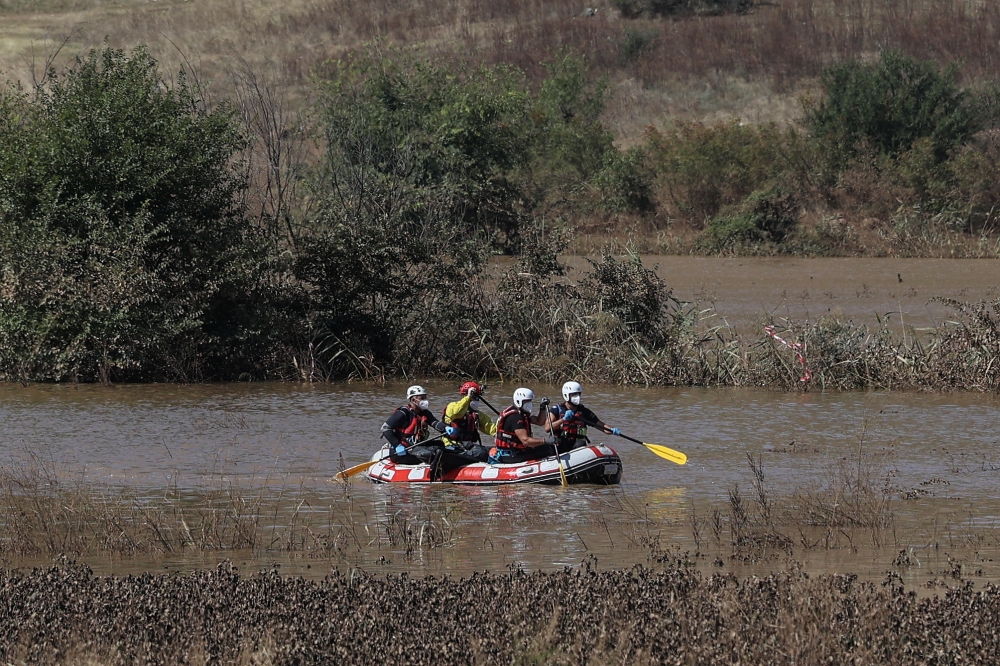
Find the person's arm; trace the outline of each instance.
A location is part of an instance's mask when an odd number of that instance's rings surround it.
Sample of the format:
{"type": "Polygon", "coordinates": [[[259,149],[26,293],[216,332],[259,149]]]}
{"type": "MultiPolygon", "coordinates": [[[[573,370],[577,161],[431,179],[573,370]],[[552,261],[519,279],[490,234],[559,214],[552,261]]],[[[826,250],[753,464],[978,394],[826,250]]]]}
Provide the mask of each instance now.
{"type": "Polygon", "coordinates": [[[517,428],[515,432],[520,441],[528,447],[533,448],[544,445],[547,443],[545,439],[529,436],[526,428],[517,428]]]}
{"type": "Polygon", "coordinates": [[[554,433],[561,428],[563,421],[559,414],[559,408],[556,406],[550,409],[549,412],[552,420],[546,419],[545,428],[546,432],[554,433]]]}
{"type": "Polygon", "coordinates": [[[428,410],[423,410],[420,415],[426,418],[428,424],[440,433],[444,433],[447,426],[445,422],[438,419],[433,413],[428,410]]]}
{"type": "Polygon", "coordinates": [[[548,419],[546,414],[549,404],[547,399],[543,399],[542,403],[539,406],[538,413],[529,417],[529,422],[533,425],[537,425],[542,426],[547,424],[548,419]]]}
{"type": "Polygon", "coordinates": [[[381,428],[381,436],[389,442],[392,449],[401,444],[395,433],[396,429],[400,429],[405,425],[406,415],[402,410],[397,410],[384,422],[381,428]]]}
{"type": "Polygon", "coordinates": [[[620,431],[616,428],[609,426],[599,419],[595,413],[588,409],[580,415],[588,422],[594,424],[606,434],[616,435],[620,435],[620,431]]]}
{"type": "Polygon", "coordinates": [[[479,424],[479,430],[484,433],[492,436],[496,435],[497,429],[496,423],[491,418],[485,414],[479,412],[478,416],[479,424]]]}
{"type": "Polygon", "coordinates": [[[445,422],[449,424],[453,423],[464,416],[467,412],[471,401],[471,396],[465,396],[459,400],[448,404],[445,413],[445,422]]]}

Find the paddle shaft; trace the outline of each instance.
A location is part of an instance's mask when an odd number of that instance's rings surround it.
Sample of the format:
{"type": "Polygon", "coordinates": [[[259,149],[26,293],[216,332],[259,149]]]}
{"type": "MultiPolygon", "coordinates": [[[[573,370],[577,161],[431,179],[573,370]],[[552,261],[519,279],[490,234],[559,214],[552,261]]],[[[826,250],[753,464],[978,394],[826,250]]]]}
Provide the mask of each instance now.
{"type": "MultiPolygon", "coordinates": [[[[661,445],[648,443],[619,433],[617,436],[641,445],[647,448],[654,453],[679,465],[685,465],[688,457],[680,452],[661,445]]],[[[600,428],[597,424],[584,420],[584,423],[590,426],[600,428]]]]}
{"type": "MultiPolygon", "coordinates": [[[[554,447],[555,454],[559,467],[560,475],[560,479],[562,487],[568,487],[568,482],[559,452],[559,442],[557,437],[554,447]]],[[[551,412],[548,405],[543,399],[543,405],[546,412],[550,436],[554,438],[556,437],[554,430],[551,412]]]]}

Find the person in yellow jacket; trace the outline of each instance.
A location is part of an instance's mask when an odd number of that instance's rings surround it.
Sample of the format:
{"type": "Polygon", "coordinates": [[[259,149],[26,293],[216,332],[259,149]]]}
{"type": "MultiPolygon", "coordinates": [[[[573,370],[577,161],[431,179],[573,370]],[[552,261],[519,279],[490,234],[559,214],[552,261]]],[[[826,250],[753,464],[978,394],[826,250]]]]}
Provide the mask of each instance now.
{"type": "Polygon", "coordinates": [[[442,418],[446,426],[446,436],[443,441],[453,463],[463,460],[465,465],[474,462],[486,462],[489,456],[489,448],[482,446],[480,434],[495,435],[497,430],[496,423],[487,415],[479,411],[481,405],[479,399],[483,388],[475,381],[467,381],[460,388],[461,399],[447,404],[442,418]]]}

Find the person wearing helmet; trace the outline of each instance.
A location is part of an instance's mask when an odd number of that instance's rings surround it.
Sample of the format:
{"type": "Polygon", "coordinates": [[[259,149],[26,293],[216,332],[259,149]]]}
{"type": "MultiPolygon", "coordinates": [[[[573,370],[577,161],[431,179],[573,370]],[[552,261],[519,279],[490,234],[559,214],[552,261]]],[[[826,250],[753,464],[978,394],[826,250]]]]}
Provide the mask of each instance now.
{"type": "MultiPolygon", "coordinates": [[[[562,395],[565,402],[553,406],[550,411],[552,419],[551,425],[552,433],[556,435],[559,440],[558,448],[561,453],[581,446],[585,446],[589,441],[587,437],[587,425],[595,426],[607,434],[620,435],[620,430],[609,426],[602,422],[593,411],[582,404],[582,385],[575,381],[567,381],[562,388],[562,395]]],[[[545,423],[545,430],[549,431],[549,424],[545,423]]]]}
{"type": "Polygon", "coordinates": [[[389,458],[393,463],[408,465],[426,463],[432,467],[432,481],[440,474],[439,468],[443,449],[443,445],[431,443],[412,448],[407,451],[407,447],[427,439],[428,427],[432,427],[444,434],[446,426],[431,413],[428,408],[427,392],[423,387],[414,385],[407,389],[407,404],[397,408],[381,427],[381,435],[388,441],[390,448],[389,458]]]}
{"type": "Polygon", "coordinates": [[[447,405],[443,414],[447,436],[444,441],[446,452],[444,462],[451,468],[474,462],[486,462],[489,456],[489,450],[482,446],[480,434],[496,435],[496,425],[489,416],[480,412],[481,404],[479,399],[484,388],[474,381],[467,381],[460,387],[460,399],[447,405]]]}
{"type": "Polygon", "coordinates": [[[498,418],[496,426],[496,446],[490,452],[489,462],[494,463],[515,463],[544,458],[555,454],[555,446],[559,439],[551,435],[544,439],[532,436],[531,425],[542,425],[545,421],[545,411],[548,406],[548,399],[543,399],[536,415],[531,414],[534,397],[534,392],[526,388],[518,388],[513,395],[513,404],[502,411],[498,418]]]}

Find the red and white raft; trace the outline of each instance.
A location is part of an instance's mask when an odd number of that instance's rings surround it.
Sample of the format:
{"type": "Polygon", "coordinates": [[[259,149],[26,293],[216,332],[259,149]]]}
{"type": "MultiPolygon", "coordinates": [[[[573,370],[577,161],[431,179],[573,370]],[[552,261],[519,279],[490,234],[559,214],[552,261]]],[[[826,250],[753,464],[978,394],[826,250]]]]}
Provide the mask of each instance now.
{"type": "MultiPolygon", "coordinates": [[[[509,464],[475,463],[451,470],[434,483],[447,483],[463,485],[502,485],[522,483],[531,483],[555,485],[561,484],[559,464],[555,455],[541,460],[509,464]]],[[[560,455],[568,483],[575,484],[585,483],[607,485],[620,484],[623,470],[621,460],[614,450],[602,443],[578,448],[560,455]]],[[[427,464],[407,465],[393,463],[388,457],[388,446],[372,455],[378,462],[367,470],[366,477],[374,483],[430,483],[430,469],[427,464]]]]}

